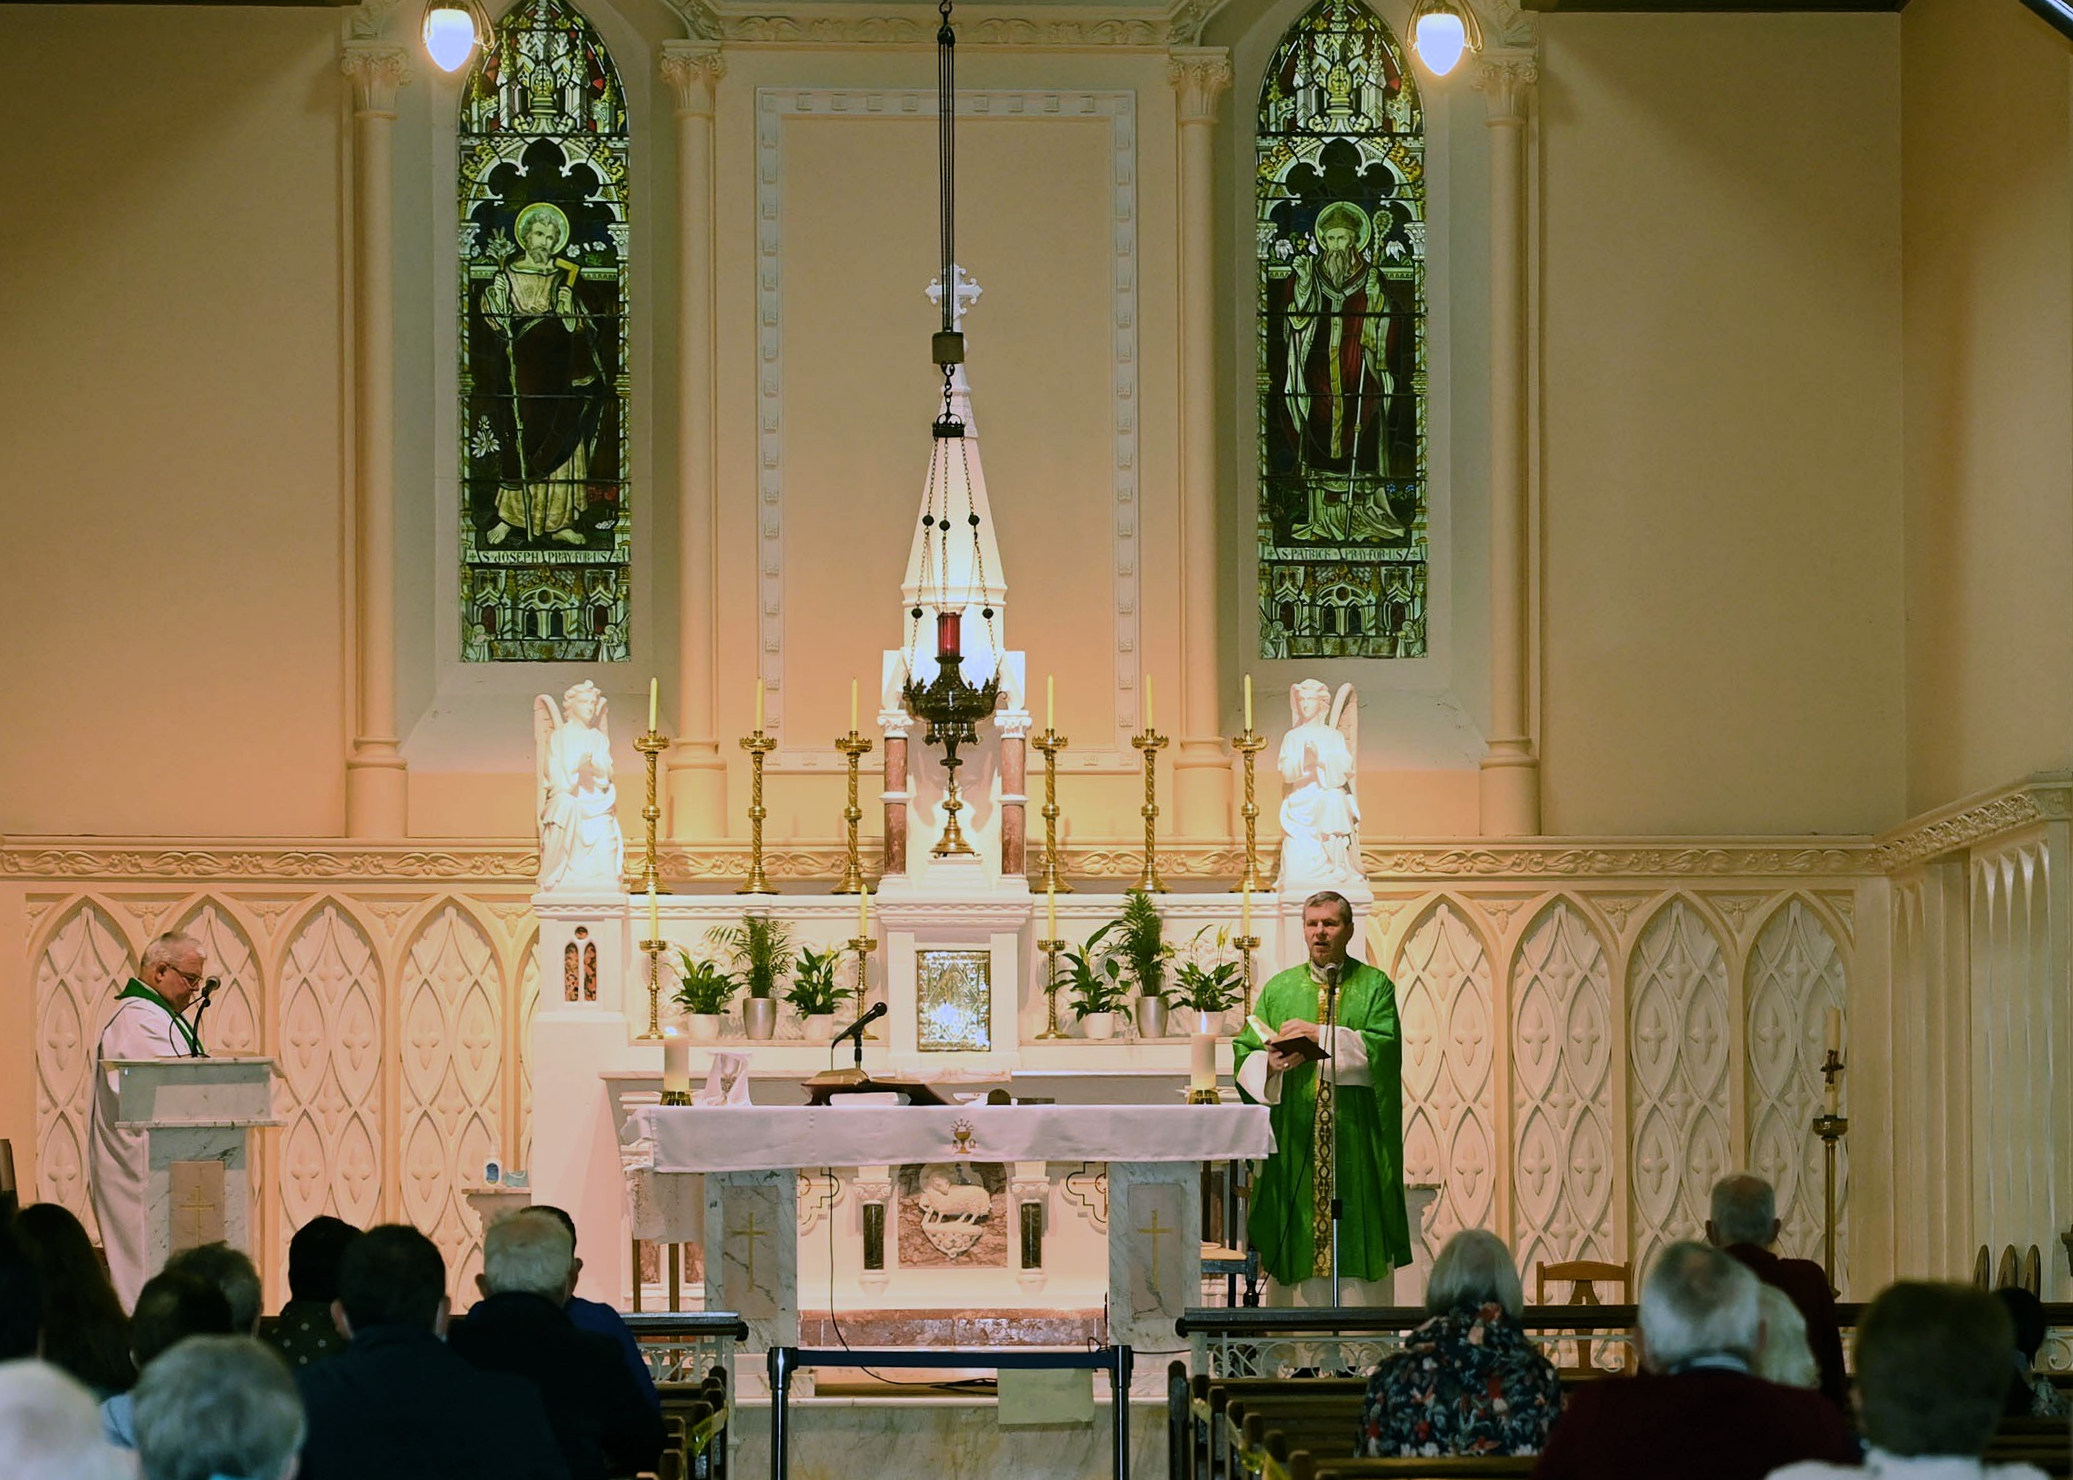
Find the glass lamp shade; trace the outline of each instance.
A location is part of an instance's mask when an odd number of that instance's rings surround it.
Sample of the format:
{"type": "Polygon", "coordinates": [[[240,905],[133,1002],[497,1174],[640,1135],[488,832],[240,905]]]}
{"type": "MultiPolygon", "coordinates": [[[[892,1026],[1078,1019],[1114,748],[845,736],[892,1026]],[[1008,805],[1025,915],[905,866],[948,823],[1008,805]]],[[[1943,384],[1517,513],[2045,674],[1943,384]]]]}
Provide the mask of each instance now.
{"type": "Polygon", "coordinates": [[[423,37],[428,53],[435,64],[448,73],[455,72],[466,63],[477,42],[475,22],[469,11],[456,5],[438,4],[426,9],[423,26],[423,37]]]}
{"type": "Polygon", "coordinates": [[[1458,64],[1467,46],[1467,31],[1460,16],[1444,9],[1432,9],[1418,17],[1414,31],[1414,46],[1421,60],[1436,76],[1446,76],[1458,64]]]}

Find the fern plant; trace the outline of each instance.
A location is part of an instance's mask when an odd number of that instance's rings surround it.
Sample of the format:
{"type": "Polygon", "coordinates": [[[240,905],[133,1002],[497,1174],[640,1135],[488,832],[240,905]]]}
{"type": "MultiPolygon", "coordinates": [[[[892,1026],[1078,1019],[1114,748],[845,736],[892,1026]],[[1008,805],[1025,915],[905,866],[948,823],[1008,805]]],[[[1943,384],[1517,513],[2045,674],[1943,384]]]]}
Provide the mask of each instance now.
{"type": "Polygon", "coordinates": [[[1124,910],[1115,924],[1119,932],[1114,950],[1138,995],[1166,1000],[1167,966],[1174,952],[1164,939],[1164,920],[1149,894],[1138,890],[1127,892],[1124,910]]]}
{"type": "Polygon", "coordinates": [[[798,953],[792,983],[784,998],[802,1016],[833,1014],[852,992],[837,985],[837,972],[840,956],[838,950],[820,951],[805,946],[798,953]]]}
{"type": "Polygon", "coordinates": [[[795,959],[790,927],[769,915],[746,915],[739,925],[712,927],[707,937],[727,950],[738,982],[752,999],[769,999],[776,991],[779,981],[792,971],[795,959]]]}

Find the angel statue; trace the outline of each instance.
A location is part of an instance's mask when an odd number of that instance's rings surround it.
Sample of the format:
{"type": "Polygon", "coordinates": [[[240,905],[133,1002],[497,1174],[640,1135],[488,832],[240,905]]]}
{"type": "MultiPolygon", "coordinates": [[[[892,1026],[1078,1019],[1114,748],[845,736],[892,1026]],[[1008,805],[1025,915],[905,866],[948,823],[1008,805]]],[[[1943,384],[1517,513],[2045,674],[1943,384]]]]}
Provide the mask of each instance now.
{"type": "Polygon", "coordinates": [[[1341,684],[1335,694],[1327,683],[1312,678],[1290,686],[1291,726],[1280,746],[1277,765],[1289,788],[1279,812],[1283,836],[1278,891],[1298,894],[1325,887],[1359,886],[1363,883],[1358,828],[1360,814],[1355,782],[1358,747],[1358,704],[1352,683],[1341,684]]]}
{"type": "Polygon", "coordinates": [[[538,883],[543,893],[567,888],[615,891],[620,887],[624,844],[617,816],[612,757],[607,729],[607,701],[594,684],[584,680],[565,691],[563,711],[549,695],[536,696],[534,710],[538,819],[541,855],[538,883]]]}

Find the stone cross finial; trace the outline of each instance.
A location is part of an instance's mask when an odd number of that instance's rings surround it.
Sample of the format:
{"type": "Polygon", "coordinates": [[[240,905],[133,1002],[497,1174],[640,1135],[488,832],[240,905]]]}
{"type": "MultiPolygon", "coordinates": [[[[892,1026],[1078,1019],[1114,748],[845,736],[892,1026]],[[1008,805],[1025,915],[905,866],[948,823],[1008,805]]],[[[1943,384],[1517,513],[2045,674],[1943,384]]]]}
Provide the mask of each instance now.
{"type": "MultiPolygon", "coordinates": [[[[955,298],[952,310],[952,329],[961,331],[963,317],[984,291],[965,271],[960,265],[953,263],[952,268],[955,298]]],[[[932,279],[926,291],[932,302],[940,309],[944,291],[942,279],[940,275],[932,279]]]]}

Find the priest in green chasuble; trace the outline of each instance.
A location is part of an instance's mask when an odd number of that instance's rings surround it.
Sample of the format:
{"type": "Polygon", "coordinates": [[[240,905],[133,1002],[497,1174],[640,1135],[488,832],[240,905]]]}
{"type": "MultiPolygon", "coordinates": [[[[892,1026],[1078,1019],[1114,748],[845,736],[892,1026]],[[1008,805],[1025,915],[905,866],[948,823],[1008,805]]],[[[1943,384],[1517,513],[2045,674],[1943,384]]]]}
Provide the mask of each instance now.
{"type": "Polygon", "coordinates": [[[1323,1306],[1331,1304],[1329,1212],[1333,1171],[1331,1144],[1313,1135],[1320,1117],[1335,1126],[1337,1187],[1343,1203],[1339,1266],[1343,1305],[1391,1304],[1394,1268],[1410,1263],[1410,1241],[1402,1175],[1401,1043],[1394,985],[1385,973],[1346,954],[1355,927],[1350,902],[1328,890],[1307,899],[1302,920],[1308,960],[1269,979],[1257,1000],[1253,1016],[1272,1040],[1309,1039],[1331,1056],[1315,1062],[1271,1046],[1252,1023],[1234,1041],[1237,1084],[1246,1101],[1270,1105],[1276,1148],[1255,1181],[1249,1216],[1249,1237],[1269,1278],[1269,1304],[1323,1306]],[[1327,984],[1337,976],[1336,1026],[1325,1028],[1327,984]]]}

